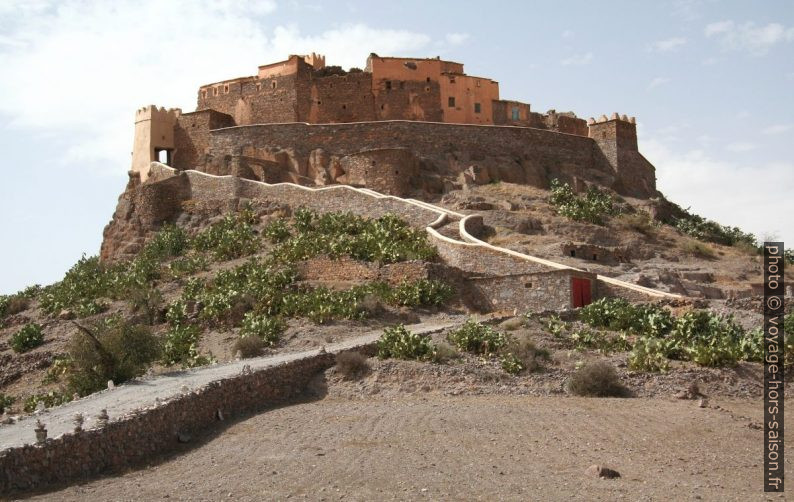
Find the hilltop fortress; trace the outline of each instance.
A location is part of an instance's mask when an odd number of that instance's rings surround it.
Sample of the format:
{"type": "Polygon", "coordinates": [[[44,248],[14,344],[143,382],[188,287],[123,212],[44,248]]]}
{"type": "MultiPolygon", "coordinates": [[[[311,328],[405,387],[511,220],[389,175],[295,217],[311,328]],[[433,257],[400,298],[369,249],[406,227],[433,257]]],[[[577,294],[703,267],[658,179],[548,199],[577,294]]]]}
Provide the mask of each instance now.
{"type": "Polygon", "coordinates": [[[194,113],[148,106],[137,111],[131,174],[142,182],[147,181],[151,161],[159,161],[180,170],[193,169],[211,174],[236,176],[270,183],[289,182],[310,186],[345,184],[400,196],[416,193],[439,194],[469,184],[481,184],[499,180],[547,188],[551,179],[560,178],[580,189],[593,182],[622,194],[642,198],[657,196],[654,167],[637,151],[636,120],[616,113],[587,121],[570,112],[533,113],[529,104],[500,99],[498,81],[464,74],[463,64],[439,59],[392,58],[370,54],[363,70],[326,66],[324,56],[312,54],[258,67],[258,74],[200,86],[194,113]]]}

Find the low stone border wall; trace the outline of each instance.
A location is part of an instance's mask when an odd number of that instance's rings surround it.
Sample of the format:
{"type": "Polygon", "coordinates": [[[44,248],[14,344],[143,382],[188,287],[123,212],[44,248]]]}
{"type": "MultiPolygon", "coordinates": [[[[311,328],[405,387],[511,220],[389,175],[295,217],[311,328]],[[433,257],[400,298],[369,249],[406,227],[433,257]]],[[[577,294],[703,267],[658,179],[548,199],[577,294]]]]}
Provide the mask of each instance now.
{"type": "MultiPolygon", "coordinates": [[[[336,356],[330,352],[317,355],[215,381],[192,391],[110,421],[105,427],[67,434],[48,440],[43,445],[27,445],[0,451],[0,495],[14,491],[40,489],[52,484],[87,478],[104,472],[141,464],[155,455],[173,450],[177,446],[180,435],[191,435],[216,425],[221,419],[270,407],[302,394],[310,380],[319,372],[332,366],[336,356]]],[[[365,352],[375,346],[370,344],[354,350],[365,352]]],[[[32,427],[30,433],[33,440],[32,427]]]]}

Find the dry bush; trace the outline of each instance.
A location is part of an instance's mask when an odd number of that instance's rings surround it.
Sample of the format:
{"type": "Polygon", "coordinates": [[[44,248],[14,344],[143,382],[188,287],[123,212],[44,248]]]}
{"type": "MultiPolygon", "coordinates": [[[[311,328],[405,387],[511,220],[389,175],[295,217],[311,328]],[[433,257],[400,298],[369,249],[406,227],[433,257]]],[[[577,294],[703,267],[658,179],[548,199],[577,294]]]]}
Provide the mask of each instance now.
{"type": "Polygon", "coordinates": [[[601,361],[593,363],[590,363],[575,371],[568,381],[568,390],[573,394],[581,396],[596,397],[627,397],[629,393],[628,389],[622,384],[614,367],[608,363],[601,361]]]}
{"type": "Polygon", "coordinates": [[[371,368],[367,358],[359,352],[341,352],[336,357],[336,371],[349,381],[360,377],[369,372],[371,368]]]}
{"type": "Polygon", "coordinates": [[[618,220],[624,228],[649,236],[654,234],[656,230],[652,217],[647,212],[639,211],[640,212],[629,214],[623,214],[619,216],[618,220]]]}
{"type": "Polygon", "coordinates": [[[434,353],[433,354],[433,362],[438,363],[445,363],[451,360],[460,358],[461,356],[460,352],[452,345],[443,341],[436,344],[434,353]]]}
{"type": "Polygon", "coordinates": [[[501,351],[503,355],[511,354],[514,358],[522,367],[522,371],[533,372],[538,370],[542,366],[542,362],[550,360],[549,351],[543,348],[538,348],[533,341],[527,338],[519,338],[517,339],[512,339],[501,351]]]}
{"type": "Polygon", "coordinates": [[[29,307],[30,301],[29,299],[21,296],[12,296],[8,301],[5,311],[5,315],[14,315],[24,311],[29,307]]]}
{"type": "Polygon", "coordinates": [[[237,339],[233,349],[234,353],[240,352],[242,358],[248,358],[257,357],[262,354],[265,344],[263,340],[257,336],[245,336],[237,339]]]}
{"type": "Polygon", "coordinates": [[[521,328],[525,325],[525,318],[521,316],[515,317],[504,321],[499,324],[499,328],[500,328],[506,331],[514,331],[521,328]]]}
{"type": "Polygon", "coordinates": [[[682,251],[686,254],[692,256],[711,260],[716,258],[716,254],[712,247],[707,244],[693,240],[689,240],[684,243],[681,246],[682,251]]]}

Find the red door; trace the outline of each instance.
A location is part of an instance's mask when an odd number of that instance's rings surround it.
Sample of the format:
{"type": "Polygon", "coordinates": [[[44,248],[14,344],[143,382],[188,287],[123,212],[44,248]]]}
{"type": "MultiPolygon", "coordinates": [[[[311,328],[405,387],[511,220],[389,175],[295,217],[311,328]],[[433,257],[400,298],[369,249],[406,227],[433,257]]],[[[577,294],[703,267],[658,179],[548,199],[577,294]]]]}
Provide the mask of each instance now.
{"type": "Polygon", "coordinates": [[[585,306],[591,303],[592,300],[591,295],[591,283],[589,279],[586,279],[573,277],[572,282],[573,308],[579,308],[585,306]]]}

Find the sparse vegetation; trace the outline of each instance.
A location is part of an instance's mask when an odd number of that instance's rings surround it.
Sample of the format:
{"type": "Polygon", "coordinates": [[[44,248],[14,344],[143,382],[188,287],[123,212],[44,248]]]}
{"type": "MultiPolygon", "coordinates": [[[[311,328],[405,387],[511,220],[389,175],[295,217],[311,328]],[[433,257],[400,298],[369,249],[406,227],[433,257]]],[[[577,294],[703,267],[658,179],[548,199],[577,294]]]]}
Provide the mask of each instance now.
{"type": "Polygon", "coordinates": [[[638,211],[634,213],[626,213],[619,215],[618,221],[626,228],[644,235],[649,236],[653,235],[656,231],[657,224],[651,216],[651,215],[644,211],[638,211]]]}
{"type": "Polygon", "coordinates": [[[255,337],[261,340],[263,346],[272,346],[276,344],[286,327],[283,321],[275,317],[270,317],[253,312],[249,312],[244,316],[240,333],[241,338],[255,337]]]}
{"type": "Polygon", "coordinates": [[[568,183],[562,183],[555,178],[551,183],[551,195],[549,201],[560,215],[576,221],[583,221],[599,225],[603,225],[606,218],[617,213],[612,196],[608,193],[592,186],[587,191],[584,196],[577,196],[568,183]]]}
{"type": "Polygon", "coordinates": [[[681,244],[681,250],[686,254],[690,256],[711,260],[716,259],[716,254],[713,248],[708,244],[692,240],[687,240],[681,244]]]}
{"type": "Polygon", "coordinates": [[[253,212],[249,209],[245,209],[236,213],[227,215],[219,222],[212,225],[198,234],[193,241],[195,248],[201,251],[209,252],[218,260],[228,260],[250,255],[259,248],[259,239],[253,228],[256,218],[253,212]]]}
{"type": "Polygon", "coordinates": [[[380,359],[392,358],[399,359],[409,359],[427,360],[432,358],[434,350],[433,345],[428,337],[423,336],[410,332],[401,324],[394,327],[386,328],[377,343],[377,354],[380,359]]]}
{"type": "Polygon", "coordinates": [[[587,364],[576,370],[570,378],[567,385],[569,392],[575,395],[593,397],[627,397],[629,394],[628,389],[622,384],[618,375],[614,367],[606,362],[601,361],[587,364]]]}
{"type": "Polygon", "coordinates": [[[471,353],[489,355],[497,352],[508,343],[508,337],[503,333],[499,332],[488,326],[470,319],[461,327],[448,334],[447,339],[461,350],[471,353]]]}
{"type": "Polygon", "coordinates": [[[336,357],[336,369],[338,373],[342,375],[344,379],[351,380],[356,379],[364,375],[370,371],[370,366],[366,357],[358,352],[347,351],[339,353],[336,357]]]}
{"type": "Polygon", "coordinates": [[[55,390],[45,393],[32,395],[25,399],[23,406],[23,411],[30,413],[34,412],[40,403],[43,403],[44,407],[47,408],[60,405],[72,401],[71,395],[55,390]]]}
{"type": "Polygon", "coordinates": [[[690,213],[688,209],[681,209],[682,216],[674,219],[671,223],[674,227],[683,233],[701,241],[731,246],[741,243],[757,246],[757,239],[753,234],[744,232],[737,227],[725,226],[711,220],[706,219],[698,215],[690,213]]]}
{"type": "Polygon", "coordinates": [[[550,360],[550,354],[548,350],[537,347],[533,341],[527,338],[513,338],[511,337],[501,351],[502,355],[500,360],[502,368],[507,372],[513,374],[517,374],[523,371],[533,372],[539,369],[544,361],[550,360]]]}
{"type": "Polygon", "coordinates": [[[669,368],[669,364],[662,341],[658,339],[650,337],[640,337],[634,344],[634,346],[628,357],[627,363],[629,368],[634,371],[649,372],[666,372],[669,368]]]}
{"type": "Polygon", "coordinates": [[[10,409],[14,402],[15,402],[15,398],[12,396],[8,396],[4,393],[0,393],[0,416],[4,410],[10,409]]]}
{"type": "Polygon", "coordinates": [[[78,330],[71,339],[68,350],[70,363],[67,375],[70,392],[75,392],[83,396],[105,388],[109,379],[118,384],[139,376],[160,356],[160,342],[147,326],[131,324],[115,316],[89,327],[78,325],[78,330]]]}
{"type": "Polygon", "coordinates": [[[24,326],[12,336],[9,343],[12,349],[18,353],[23,353],[33,349],[41,345],[44,341],[42,328],[39,324],[33,323],[29,323],[24,326]]]}

